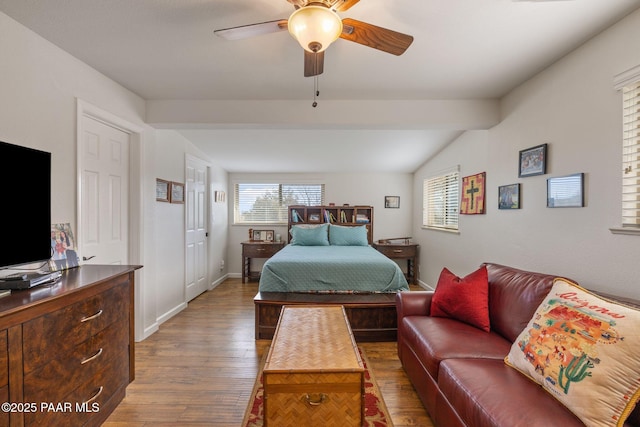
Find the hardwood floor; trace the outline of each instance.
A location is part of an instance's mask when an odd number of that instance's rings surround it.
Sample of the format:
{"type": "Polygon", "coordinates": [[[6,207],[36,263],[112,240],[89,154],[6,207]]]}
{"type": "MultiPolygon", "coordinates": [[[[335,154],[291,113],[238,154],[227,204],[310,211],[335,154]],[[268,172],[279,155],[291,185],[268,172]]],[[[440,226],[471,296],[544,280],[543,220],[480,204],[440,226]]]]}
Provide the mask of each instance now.
{"type": "MultiPolygon", "coordinates": [[[[201,295],[189,303],[188,308],[161,325],[159,331],[136,345],[136,380],[127,387],[127,396],[105,422],[104,427],[199,426],[240,426],[256,376],[258,364],[270,341],[254,339],[254,309],[253,298],[257,292],[257,282],[242,284],[240,279],[229,279],[212,290],[201,295]]],[[[396,427],[411,426],[432,427],[433,425],[404,372],[397,357],[395,342],[381,343],[358,343],[366,353],[394,423],[396,427]]]]}

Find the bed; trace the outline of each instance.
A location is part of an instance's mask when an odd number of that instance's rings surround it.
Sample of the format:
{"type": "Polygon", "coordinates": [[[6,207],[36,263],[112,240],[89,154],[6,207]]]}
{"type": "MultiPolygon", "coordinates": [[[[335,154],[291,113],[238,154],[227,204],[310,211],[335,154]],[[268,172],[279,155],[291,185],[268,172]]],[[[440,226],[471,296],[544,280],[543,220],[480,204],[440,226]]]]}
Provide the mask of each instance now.
{"type": "Polygon", "coordinates": [[[265,262],[260,278],[259,292],[254,299],[256,320],[256,339],[268,339],[272,338],[283,305],[304,304],[335,304],[344,306],[356,340],[369,341],[393,341],[396,337],[397,322],[395,308],[395,293],[410,290],[405,276],[398,264],[370,246],[366,225],[344,226],[325,223],[313,226],[292,226],[291,231],[292,238],[289,244],[265,262]]]}

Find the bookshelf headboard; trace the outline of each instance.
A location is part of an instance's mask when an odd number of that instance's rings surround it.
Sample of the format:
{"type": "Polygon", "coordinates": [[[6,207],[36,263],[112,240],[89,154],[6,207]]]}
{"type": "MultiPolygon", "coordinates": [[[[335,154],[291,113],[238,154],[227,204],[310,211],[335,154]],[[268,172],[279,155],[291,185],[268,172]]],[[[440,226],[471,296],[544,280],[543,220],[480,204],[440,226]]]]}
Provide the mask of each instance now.
{"type": "Polygon", "coordinates": [[[292,205],[288,207],[288,224],[287,241],[289,242],[291,237],[290,233],[292,226],[300,224],[314,224],[333,223],[343,226],[360,226],[365,225],[367,229],[367,237],[369,244],[373,244],[373,207],[357,205],[356,206],[346,205],[339,206],[329,205],[314,206],[296,205],[292,205]]]}

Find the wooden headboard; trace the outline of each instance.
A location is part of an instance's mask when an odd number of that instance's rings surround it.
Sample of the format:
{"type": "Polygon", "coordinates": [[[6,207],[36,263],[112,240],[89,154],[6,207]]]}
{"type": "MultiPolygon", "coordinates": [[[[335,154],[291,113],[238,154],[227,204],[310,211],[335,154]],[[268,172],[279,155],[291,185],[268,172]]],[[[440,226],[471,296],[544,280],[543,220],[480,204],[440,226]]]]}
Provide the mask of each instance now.
{"type": "Polygon", "coordinates": [[[367,237],[369,244],[373,243],[373,206],[358,206],[344,205],[340,206],[326,205],[311,206],[299,205],[292,205],[288,207],[288,226],[287,241],[290,241],[290,233],[292,226],[302,224],[316,224],[331,223],[343,226],[360,226],[365,225],[367,229],[367,237]]]}

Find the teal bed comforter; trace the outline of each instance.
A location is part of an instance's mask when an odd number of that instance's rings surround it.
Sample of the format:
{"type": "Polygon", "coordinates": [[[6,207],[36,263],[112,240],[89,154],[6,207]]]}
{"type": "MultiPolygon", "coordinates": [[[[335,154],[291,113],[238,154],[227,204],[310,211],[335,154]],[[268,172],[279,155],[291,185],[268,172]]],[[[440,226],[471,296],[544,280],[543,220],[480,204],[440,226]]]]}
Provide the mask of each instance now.
{"type": "Polygon", "coordinates": [[[305,246],[287,245],[264,263],[258,289],[262,292],[315,292],[338,293],[393,293],[410,289],[399,265],[370,246],[305,246]]]}

